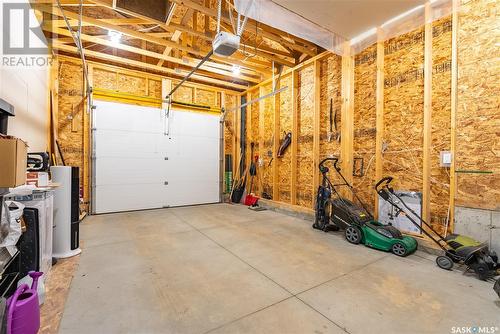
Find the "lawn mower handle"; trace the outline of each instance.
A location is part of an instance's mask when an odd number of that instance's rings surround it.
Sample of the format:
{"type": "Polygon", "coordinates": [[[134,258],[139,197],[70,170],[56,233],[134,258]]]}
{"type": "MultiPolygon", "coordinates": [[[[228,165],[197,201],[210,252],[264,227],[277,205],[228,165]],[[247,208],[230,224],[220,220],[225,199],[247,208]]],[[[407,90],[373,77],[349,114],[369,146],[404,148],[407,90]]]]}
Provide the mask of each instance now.
{"type": "Polygon", "coordinates": [[[339,159],[336,157],[330,157],[323,159],[319,164],[320,171],[324,163],[328,161],[334,161],[334,163],[333,164],[335,169],[338,170],[340,169],[337,165],[339,159]]]}
{"type": "Polygon", "coordinates": [[[382,184],[384,184],[384,187],[391,183],[393,179],[393,177],[389,176],[387,176],[378,181],[376,185],[375,186],[376,191],[379,192],[380,189],[379,189],[382,184]]]}

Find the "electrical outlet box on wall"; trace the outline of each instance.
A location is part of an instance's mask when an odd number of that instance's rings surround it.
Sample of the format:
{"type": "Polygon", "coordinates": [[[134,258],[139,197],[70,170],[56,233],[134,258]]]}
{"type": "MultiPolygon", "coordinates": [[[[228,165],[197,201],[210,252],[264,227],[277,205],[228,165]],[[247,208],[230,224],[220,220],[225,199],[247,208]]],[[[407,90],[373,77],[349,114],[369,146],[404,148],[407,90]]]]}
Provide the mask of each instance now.
{"type": "Polygon", "coordinates": [[[451,166],[453,157],[451,152],[449,151],[441,151],[440,154],[440,166],[443,167],[449,167],[451,166]]]}

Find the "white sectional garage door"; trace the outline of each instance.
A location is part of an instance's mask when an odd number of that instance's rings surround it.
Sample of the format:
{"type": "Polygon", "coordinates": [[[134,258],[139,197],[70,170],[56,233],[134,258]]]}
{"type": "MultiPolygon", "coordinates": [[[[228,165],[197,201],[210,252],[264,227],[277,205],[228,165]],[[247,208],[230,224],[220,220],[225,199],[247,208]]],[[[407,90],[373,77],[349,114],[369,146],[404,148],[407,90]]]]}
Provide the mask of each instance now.
{"type": "Polygon", "coordinates": [[[93,116],[93,213],[103,213],[209,203],[219,202],[220,127],[219,117],[213,114],[172,110],[167,124],[164,113],[161,109],[96,100],[93,116]],[[168,135],[164,134],[169,127],[168,135]]]}

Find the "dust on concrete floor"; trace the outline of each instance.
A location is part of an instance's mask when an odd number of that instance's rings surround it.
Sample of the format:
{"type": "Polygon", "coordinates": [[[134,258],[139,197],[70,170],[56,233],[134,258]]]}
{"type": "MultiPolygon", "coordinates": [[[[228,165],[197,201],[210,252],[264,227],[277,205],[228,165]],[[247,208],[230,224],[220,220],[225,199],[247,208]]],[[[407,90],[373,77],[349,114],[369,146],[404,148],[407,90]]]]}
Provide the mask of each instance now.
{"type": "Polygon", "coordinates": [[[218,204],[96,216],[88,217],[81,226],[81,236],[85,242],[78,269],[72,283],[60,328],[60,333],[341,333],[450,333],[455,326],[500,326],[500,305],[491,284],[458,273],[439,270],[432,260],[416,254],[403,258],[346,242],[340,234],[327,234],[312,229],[309,222],[270,211],[254,212],[241,205],[218,204]]]}

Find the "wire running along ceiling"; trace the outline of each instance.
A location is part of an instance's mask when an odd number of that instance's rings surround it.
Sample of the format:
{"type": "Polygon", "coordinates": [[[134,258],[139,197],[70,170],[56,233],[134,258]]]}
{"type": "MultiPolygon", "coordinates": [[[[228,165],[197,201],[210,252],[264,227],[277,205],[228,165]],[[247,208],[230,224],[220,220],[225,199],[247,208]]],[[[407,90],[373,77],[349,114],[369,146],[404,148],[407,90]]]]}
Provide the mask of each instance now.
{"type": "MultiPolygon", "coordinates": [[[[311,16],[310,8],[317,8],[310,5],[313,1],[307,1],[310,6],[297,6],[297,2],[291,2],[287,0],[276,0],[279,4],[270,0],[234,0],[236,10],[243,15],[311,42],[325,49],[340,55],[345,53],[345,42],[349,42],[351,51],[356,54],[379,40],[385,40],[411,31],[425,24],[425,4],[418,5],[423,0],[413,0],[406,2],[416,6],[389,19],[384,22],[375,22],[373,27],[355,36],[346,36],[352,38],[346,38],[337,33],[305,18],[311,16]],[[303,12],[297,13],[284,7],[288,2],[290,7],[301,8],[303,12]],[[377,24],[380,29],[378,33],[376,28],[377,24]]],[[[430,14],[428,20],[433,21],[451,14],[452,6],[452,0],[432,0],[430,4],[430,14]]],[[[316,1],[321,6],[332,6],[334,11],[335,5],[341,3],[345,6],[346,1],[341,2],[335,1],[316,1]]],[[[373,7],[374,3],[385,4],[382,6],[388,6],[395,1],[366,1],[373,7]]],[[[355,9],[360,1],[349,1],[355,9]]],[[[355,32],[359,31],[359,26],[353,27],[351,31],[355,32]]],[[[379,20],[385,17],[379,15],[379,20]]],[[[401,6],[402,10],[407,7],[401,6]]],[[[352,16],[356,16],[355,12],[352,16]]]]}

